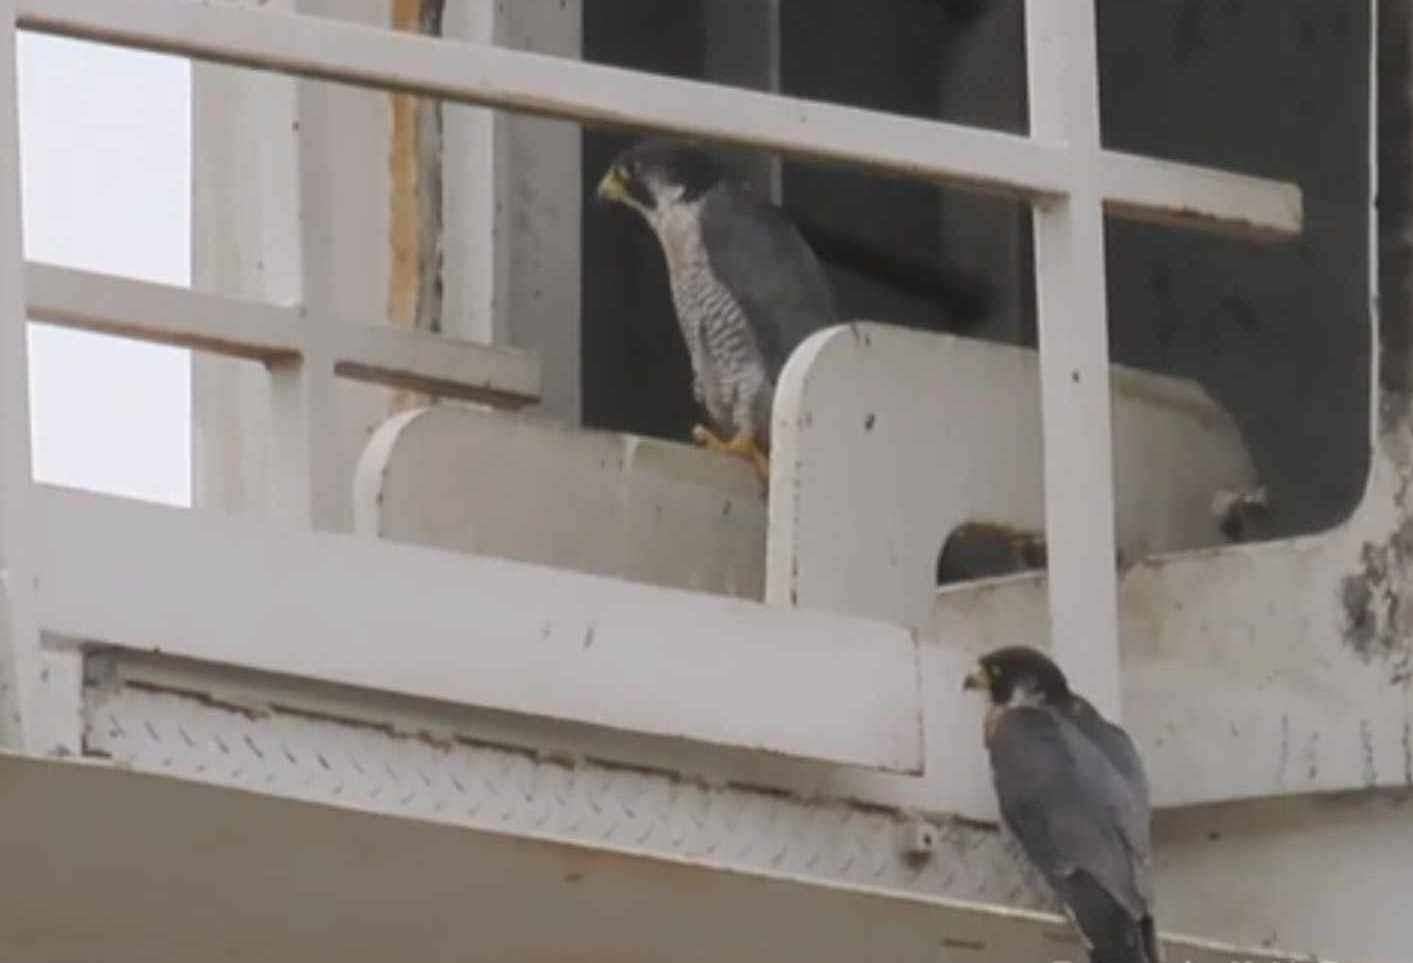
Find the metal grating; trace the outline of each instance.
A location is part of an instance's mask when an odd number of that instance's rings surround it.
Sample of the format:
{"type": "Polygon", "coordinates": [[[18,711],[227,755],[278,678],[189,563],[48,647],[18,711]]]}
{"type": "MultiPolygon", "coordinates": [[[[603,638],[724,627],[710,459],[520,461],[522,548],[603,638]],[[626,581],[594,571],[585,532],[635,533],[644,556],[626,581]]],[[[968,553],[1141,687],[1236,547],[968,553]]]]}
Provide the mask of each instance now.
{"type": "Polygon", "coordinates": [[[664,773],[586,761],[549,759],[515,748],[392,732],[390,728],[269,707],[253,709],[223,705],[200,695],[141,684],[92,681],[85,688],[85,750],[131,768],[313,801],[515,833],[541,834],[668,855],[709,859],[740,868],[989,902],[1048,909],[1049,899],[1041,883],[1021,866],[1010,839],[994,829],[954,820],[929,821],[934,848],[925,859],[907,852],[914,822],[906,814],[837,800],[810,800],[737,786],[714,786],[664,773]]]}

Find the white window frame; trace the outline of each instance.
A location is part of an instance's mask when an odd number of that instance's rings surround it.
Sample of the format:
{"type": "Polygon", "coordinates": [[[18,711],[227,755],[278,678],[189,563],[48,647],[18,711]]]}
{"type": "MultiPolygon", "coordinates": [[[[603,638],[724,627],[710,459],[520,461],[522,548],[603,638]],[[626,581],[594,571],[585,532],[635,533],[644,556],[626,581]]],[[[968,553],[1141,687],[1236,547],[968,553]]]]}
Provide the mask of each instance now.
{"type": "MultiPolygon", "coordinates": [[[[4,56],[13,58],[14,27],[300,76],[434,96],[456,102],[695,137],[1024,200],[1034,208],[1052,643],[1067,671],[1107,714],[1119,713],[1119,672],[1103,235],[1103,214],[1255,238],[1289,238],[1302,230],[1302,194],[1291,184],[1106,150],[1100,144],[1094,0],[1029,0],[1025,9],[1032,134],[1021,136],[611,68],[560,58],[405,34],[311,17],[183,0],[0,0],[8,30],[4,56]]],[[[0,286],[11,298],[0,353],[0,561],[6,566],[4,636],[19,674],[34,673],[41,617],[59,619],[73,635],[107,640],[112,624],[127,626],[127,643],[166,624],[159,603],[104,591],[102,576],[62,554],[82,552],[86,535],[58,517],[67,509],[104,525],[131,530],[137,508],[98,495],[67,502],[55,493],[37,494],[30,472],[23,324],[24,310],[42,320],[264,361],[275,375],[275,504],[294,529],[318,528],[335,464],[328,448],[332,379],[337,375],[514,405],[538,394],[536,360],[514,351],[371,325],[358,327],[291,309],[21,262],[17,177],[11,174],[0,207],[0,286]],[[37,603],[38,554],[54,580],[75,569],[61,610],[37,603]],[[43,553],[35,513],[47,524],[43,553]]],[[[12,173],[18,168],[12,58],[0,78],[0,147],[12,173]]],[[[920,747],[905,741],[874,752],[853,743],[850,759],[906,769],[920,759],[920,747]]],[[[179,621],[194,632],[225,641],[187,654],[219,659],[234,640],[214,624],[223,607],[179,621]]],[[[896,722],[874,701],[834,715],[885,732],[896,722]]],[[[593,706],[570,718],[632,728],[642,721],[631,713],[601,717],[593,706]]],[[[220,553],[217,525],[207,538],[166,543],[220,553]]],[[[298,545],[335,565],[339,548],[298,545]]],[[[762,612],[745,619],[763,631],[779,625],[762,612]]],[[[435,690],[422,695],[469,699],[472,693],[435,690]]],[[[377,685],[377,678],[355,672],[344,682],[377,685]]],[[[757,721],[768,726],[768,694],[762,694],[757,721]]],[[[811,753],[808,738],[776,749],[811,753]]],[[[260,584],[257,563],[244,570],[245,584],[260,584]]],[[[883,671],[884,689],[908,683],[883,671]]],[[[388,606],[415,607],[418,600],[388,598],[388,606]]],[[[512,650],[515,632],[506,632],[500,654],[512,650]]],[[[840,674],[838,692],[860,687],[840,674]]],[[[750,740],[749,731],[713,736],[750,740]]]]}

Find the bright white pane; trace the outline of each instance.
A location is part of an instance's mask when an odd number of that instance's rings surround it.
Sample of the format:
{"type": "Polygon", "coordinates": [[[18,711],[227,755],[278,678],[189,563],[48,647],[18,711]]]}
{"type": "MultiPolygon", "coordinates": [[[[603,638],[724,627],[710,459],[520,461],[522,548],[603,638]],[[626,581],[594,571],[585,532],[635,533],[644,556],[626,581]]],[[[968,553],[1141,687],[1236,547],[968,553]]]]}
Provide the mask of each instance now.
{"type": "MultiPolygon", "coordinates": [[[[186,60],[22,33],[18,48],[25,253],[29,259],[177,284],[190,283],[190,68],[186,60]]],[[[190,366],[188,352],[31,324],[30,345],[34,470],[38,480],[177,504],[190,504],[190,366]]]]}

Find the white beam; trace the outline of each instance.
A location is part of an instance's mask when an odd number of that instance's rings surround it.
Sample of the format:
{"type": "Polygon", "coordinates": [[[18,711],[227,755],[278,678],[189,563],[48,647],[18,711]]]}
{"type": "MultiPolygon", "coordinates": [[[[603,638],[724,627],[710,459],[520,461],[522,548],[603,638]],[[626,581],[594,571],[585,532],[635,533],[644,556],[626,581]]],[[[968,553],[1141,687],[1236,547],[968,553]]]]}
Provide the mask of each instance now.
{"type": "Polygon", "coordinates": [[[1118,719],[1120,692],[1113,473],[1103,215],[1099,163],[1099,111],[1094,0],[1026,0],[1030,127],[1033,137],[1069,144],[1072,177],[1069,197],[1038,204],[1033,212],[1042,411],[1044,482],[1051,634],[1054,651],[1071,680],[1111,719],[1118,719]]]}
{"type": "Polygon", "coordinates": [[[1303,210],[1301,189],[1293,183],[1275,182],[1245,175],[1113,151],[1098,152],[1099,188],[1108,214],[1128,220],[1193,228],[1219,228],[1222,233],[1256,240],[1296,236],[1302,230],[1303,210]]]}
{"type": "Polygon", "coordinates": [[[298,362],[307,353],[310,330],[327,328],[324,366],[340,376],[364,382],[411,389],[442,397],[513,408],[532,403],[539,397],[540,367],[536,357],[525,352],[378,324],[312,318],[298,308],[194,291],[184,288],[29,262],[24,273],[30,318],[58,325],[207,351],[281,367],[298,362]]]}
{"type": "Polygon", "coordinates": [[[479,706],[623,730],[893,771],[920,772],[923,754],[917,645],[912,633],[895,625],[660,588],[537,566],[358,538],[253,525],[250,520],[39,487],[36,508],[46,532],[33,563],[38,577],[37,619],[44,631],[60,636],[470,706],[479,706]]]}

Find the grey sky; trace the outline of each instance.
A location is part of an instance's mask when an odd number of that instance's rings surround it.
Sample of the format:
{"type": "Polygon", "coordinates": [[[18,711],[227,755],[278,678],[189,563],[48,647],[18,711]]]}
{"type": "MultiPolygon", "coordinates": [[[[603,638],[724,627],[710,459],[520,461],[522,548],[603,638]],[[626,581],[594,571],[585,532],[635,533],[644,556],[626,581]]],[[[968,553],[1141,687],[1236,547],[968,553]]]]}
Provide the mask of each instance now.
{"type": "MultiPolygon", "coordinates": [[[[25,248],[30,259],[176,284],[189,284],[190,190],[189,64],[183,60],[22,33],[18,47],[25,248]]],[[[34,468],[39,480],[179,504],[190,503],[189,362],[187,352],[34,325],[30,327],[34,468]]]]}

